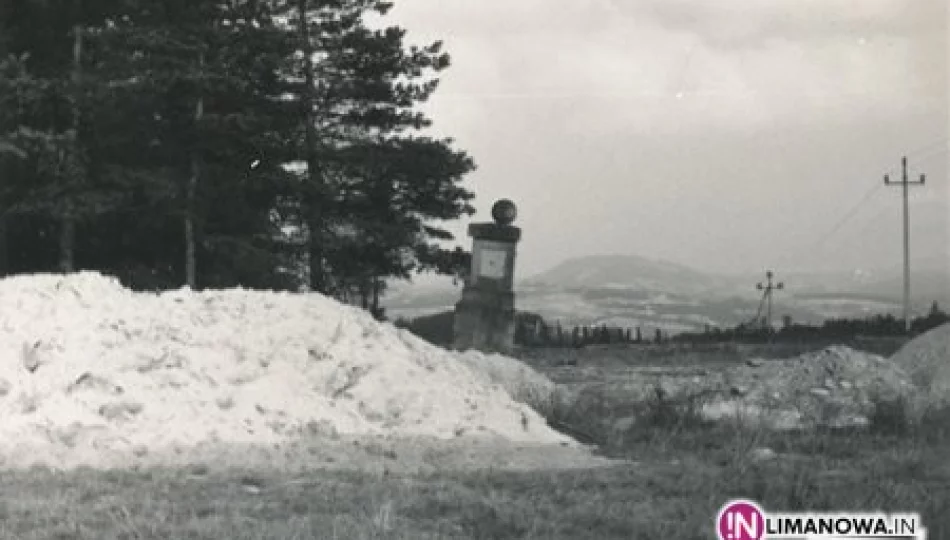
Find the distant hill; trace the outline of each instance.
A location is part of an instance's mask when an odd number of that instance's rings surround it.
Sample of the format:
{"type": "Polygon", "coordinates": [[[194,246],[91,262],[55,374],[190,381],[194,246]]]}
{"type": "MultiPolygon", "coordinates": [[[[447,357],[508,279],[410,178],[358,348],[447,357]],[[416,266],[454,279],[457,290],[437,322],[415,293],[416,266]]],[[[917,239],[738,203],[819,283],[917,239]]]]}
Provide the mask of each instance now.
{"type": "Polygon", "coordinates": [[[453,310],[461,295],[461,285],[453,286],[449,280],[439,284],[428,283],[417,285],[398,283],[387,290],[381,301],[391,318],[399,317],[412,318],[453,310]]]}
{"type": "MultiPolygon", "coordinates": [[[[647,333],[659,328],[671,333],[700,330],[707,326],[730,326],[753,319],[760,305],[761,294],[754,285],[765,277],[757,273],[729,276],[707,273],[679,264],[632,255],[604,255],[570,259],[549,270],[516,282],[516,309],[540,314],[550,321],[559,321],[564,325],[606,324],[627,327],[640,327],[647,333]]],[[[884,313],[901,314],[901,275],[882,271],[836,272],[783,272],[778,268],[777,277],[786,282],[786,288],[774,296],[773,322],[778,325],[785,314],[797,322],[819,323],[828,318],[862,317],[884,313]]],[[[452,310],[461,295],[461,287],[443,284],[438,286],[395,287],[383,301],[390,316],[411,318],[452,310]]],[[[914,272],[914,313],[925,313],[935,299],[946,309],[950,308],[950,275],[939,270],[914,272]]]]}
{"type": "Polygon", "coordinates": [[[666,292],[680,294],[697,294],[722,293],[726,290],[731,290],[736,284],[733,279],[701,272],[680,264],[633,255],[604,255],[572,258],[547,271],[524,280],[526,286],[552,285],[564,288],[585,288],[632,289],[637,291],[658,292],[666,292]]]}
{"type": "MultiPolygon", "coordinates": [[[[950,268],[943,270],[932,270],[912,271],[911,290],[911,297],[918,302],[933,301],[935,300],[950,308],[950,268]]],[[[895,275],[854,289],[856,293],[887,297],[896,300],[903,299],[903,275],[895,275]]]]}

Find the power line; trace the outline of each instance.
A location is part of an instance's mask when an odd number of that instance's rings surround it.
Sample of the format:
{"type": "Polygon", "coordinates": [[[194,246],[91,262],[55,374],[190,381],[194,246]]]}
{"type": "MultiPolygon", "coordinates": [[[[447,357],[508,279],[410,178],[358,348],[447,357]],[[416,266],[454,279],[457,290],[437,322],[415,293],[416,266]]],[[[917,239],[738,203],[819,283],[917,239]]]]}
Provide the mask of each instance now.
{"type": "MultiPolygon", "coordinates": [[[[862,198],[831,230],[819,240],[819,245],[823,245],[827,240],[835,234],[862,208],[865,203],[883,187],[883,184],[877,184],[868,191],[862,198]]],[[[907,156],[913,156],[938,144],[944,146],[940,148],[933,150],[921,156],[916,157],[916,161],[925,161],[948,151],[946,144],[950,138],[945,138],[936,140],[907,154],[907,156]]],[[[895,166],[885,172],[885,176],[898,172],[899,168],[895,166]]]]}
{"type": "Polygon", "coordinates": [[[823,247],[827,242],[831,238],[848,222],[856,215],[858,211],[862,209],[865,203],[872,197],[880,191],[883,186],[878,184],[868,191],[849,212],[844,215],[828,233],[822,236],[815,245],[819,248],[823,247]]]}
{"type": "Polygon", "coordinates": [[[874,225],[880,222],[884,215],[891,212],[893,208],[887,207],[883,207],[869,219],[855,232],[841,238],[835,245],[838,245],[842,242],[848,242],[861,237],[874,225]]]}
{"type": "MultiPolygon", "coordinates": [[[[944,138],[936,139],[927,144],[905,154],[908,159],[912,158],[916,161],[921,162],[931,159],[950,150],[950,137],[942,137],[944,138]]],[[[895,174],[901,171],[900,166],[894,166],[884,171],[884,174],[895,174]]]]}
{"type": "MultiPolygon", "coordinates": [[[[820,235],[816,241],[795,252],[794,257],[788,258],[789,262],[796,260],[802,255],[814,250],[823,248],[864,206],[869,200],[881,190],[883,184],[877,184],[864,193],[859,201],[838,221],[826,232],[820,235]]],[[[907,153],[907,157],[914,157],[918,161],[922,162],[947,152],[949,148],[950,137],[943,137],[931,141],[907,153]]],[[[899,167],[895,166],[884,172],[889,175],[899,171],[899,167]]]]}

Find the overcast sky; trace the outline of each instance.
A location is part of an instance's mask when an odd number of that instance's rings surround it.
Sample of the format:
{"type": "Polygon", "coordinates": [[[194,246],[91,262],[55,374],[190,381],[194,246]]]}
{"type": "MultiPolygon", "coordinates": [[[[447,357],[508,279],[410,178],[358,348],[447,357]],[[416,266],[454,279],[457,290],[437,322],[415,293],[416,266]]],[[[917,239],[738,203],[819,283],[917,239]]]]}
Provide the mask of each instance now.
{"type": "Polygon", "coordinates": [[[899,179],[901,154],[908,154],[912,176],[927,173],[927,186],[911,189],[912,247],[915,256],[950,264],[948,161],[948,20],[946,0],[399,0],[387,19],[407,29],[410,43],[424,44],[441,38],[453,60],[427,110],[439,135],[451,136],[480,166],[466,182],[477,195],[478,215],[450,227],[467,247],[466,225],[488,219],[492,202],[506,196],[518,204],[523,235],[518,257],[519,277],[542,271],[571,256],[625,252],[717,271],[874,268],[901,264],[901,189],[883,186],[883,173],[899,179]]]}

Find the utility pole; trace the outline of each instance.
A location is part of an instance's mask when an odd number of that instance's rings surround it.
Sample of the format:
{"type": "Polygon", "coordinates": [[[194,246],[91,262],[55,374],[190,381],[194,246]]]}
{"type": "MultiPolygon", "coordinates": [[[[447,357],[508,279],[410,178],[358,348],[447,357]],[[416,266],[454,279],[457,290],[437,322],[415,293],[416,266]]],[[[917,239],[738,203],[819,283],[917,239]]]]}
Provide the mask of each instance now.
{"type": "Polygon", "coordinates": [[[910,260],[909,217],[908,190],[908,185],[924,185],[925,181],[925,175],[921,173],[919,181],[910,182],[908,179],[907,166],[907,158],[905,155],[902,159],[902,178],[900,182],[891,182],[888,174],[884,176],[885,185],[900,185],[902,188],[903,210],[903,294],[903,315],[905,326],[905,331],[909,333],[911,325],[910,314],[910,260]]]}
{"type": "MultiPolygon", "coordinates": [[[[757,284],[757,290],[764,290],[763,299],[767,304],[766,328],[771,332],[772,326],[772,300],[773,290],[781,290],[784,288],[784,284],[780,282],[773,284],[773,272],[769,269],[766,273],[767,280],[765,286],[761,282],[757,284]]],[[[759,311],[757,314],[757,319],[759,319],[761,312],[761,301],[760,304],[759,311]]]]}

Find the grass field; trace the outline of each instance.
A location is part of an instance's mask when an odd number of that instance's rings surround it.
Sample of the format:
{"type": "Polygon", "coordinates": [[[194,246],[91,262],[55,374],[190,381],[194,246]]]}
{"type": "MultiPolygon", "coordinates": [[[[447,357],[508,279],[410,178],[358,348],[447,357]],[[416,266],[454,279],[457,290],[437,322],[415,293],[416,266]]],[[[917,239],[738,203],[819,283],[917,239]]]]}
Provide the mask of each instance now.
{"type": "Polygon", "coordinates": [[[84,471],[60,474],[45,470],[3,473],[0,497],[0,537],[14,539],[147,539],[464,538],[495,539],[654,538],[712,539],[712,518],[720,505],[731,497],[753,498],[771,510],[856,510],[913,511],[923,513],[931,539],[950,538],[950,470],[946,436],[916,437],[886,435],[772,435],[719,428],[688,430],[671,426],[655,426],[609,451],[636,459],[633,464],[608,469],[572,472],[447,474],[383,478],[369,474],[320,472],[293,477],[236,471],[195,474],[184,471],[102,472],[84,471]],[[773,459],[757,462],[750,452],[766,446],[778,453],[773,459]]]}
{"type": "Polygon", "coordinates": [[[605,442],[602,453],[632,459],[632,463],[605,469],[582,471],[443,473],[432,475],[388,475],[348,472],[316,472],[293,475],[255,471],[163,470],[59,473],[44,469],[0,472],[0,537],[14,539],[308,539],[312,538],[475,539],[703,539],[714,538],[712,523],[718,507],[732,497],[751,498],[773,511],[832,510],[920,512],[932,540],[950,539],[950,436],[947,418],[934,419],[929,430],[907,431],[884,410],[875,421],[875,431],[858,433],[772,433],[725,425],[702,425],[689,414],[655,410],[639,428],[605,442]]]}

